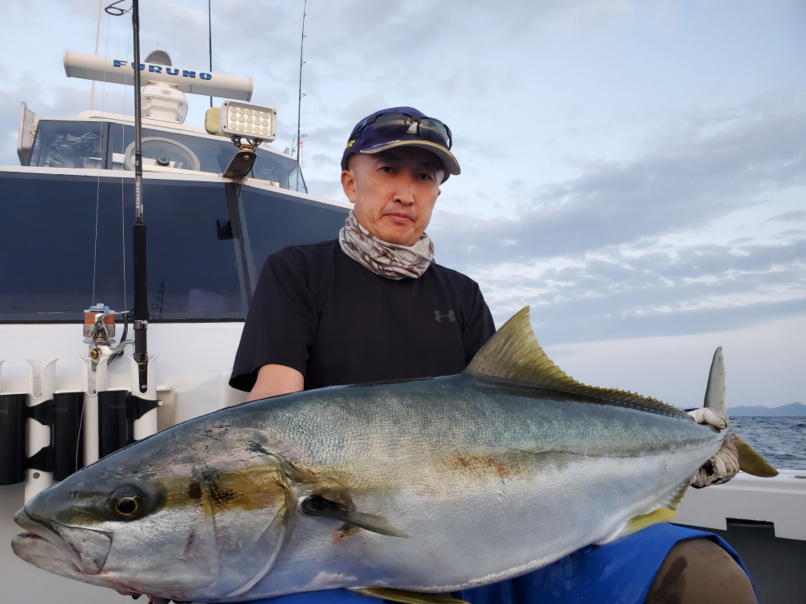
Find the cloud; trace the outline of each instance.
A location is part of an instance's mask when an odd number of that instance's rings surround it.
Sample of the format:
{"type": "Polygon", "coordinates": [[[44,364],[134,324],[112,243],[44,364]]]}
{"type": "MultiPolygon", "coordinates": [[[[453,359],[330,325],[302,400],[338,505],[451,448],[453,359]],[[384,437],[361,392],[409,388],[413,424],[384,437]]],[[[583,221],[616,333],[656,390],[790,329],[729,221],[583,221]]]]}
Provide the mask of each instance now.
{"type": "Polygon", "coordinates": [[[340,185],[337,180],[333,179],[327,180],[313,179],[307,180],[306,178],[306,184],[310,193],[314,195],[328,198],[328,199],[344,201],[343,193],[340,185]]]}
{"type": "Polygon", "coordinates": [[[531,305],[544,337],[551,342],[568,342],[621,337],[691,333],[712,329],[724,329],[751,325],[780,315],[802,312],[806,307],[806,243],[806,239],[790,245],[744,245],[732,248],[713,245],[659,248],[641,251],[625,246],[590,252],[582,256],[536,260],[531,263],[510,263],[493,265],[473,274],[479,281],[499,324],[521,306],[531,305]]]}
{"type": "Polygon", "coordinates": [[[436,243],[439,261],[469,273],[479,281],[499,324],[518,308],[530,304],[546,338],[554,343],[675,333],[739,327],[806,310],[806,239],[800,229],[792,229],[806,214],[800,210],[782,210],[787,204],[771,202],[779,191],[793,192],[793,198],[802,198],[806,183],[806,159],[801,142],[806,136],[806,113],[800,107],[768,105],[726,109],[719,123],[690,112],[676,122],[688,124],[667,137],[657,137],[653,147],[633,161],[590,164],[578,178],[539,187],[515,178],[500,188],[496,194],[523,199],[516,214],[484,218],[443,209],[436,214],[431,233],[436,243]],[[766,238],[755,231],[737,238],[745,220],[769,225],[766,238]]]}
{"type": "Polygon", "coordinates": [[[790,223],[793,222],[806,222],[806,211],[798,210],[794,210],[779,214],[775,216],[768,218],[766,222],[781,221],[790,223]]]}
{"type": "Polygon", "coordinates": [[[347,134],[343,127],[329,125],[329,126],[309,128],[304,133],[308,139],[315,141],[317,148],[322,149],[337,149],[340,157],[341,151],[344,147],[347,139],[347,134]]]}
{"type": "Polygon", "coordinates": [[[806,137],[806,111],[796,110],[757,117],[749,115],[728,129],[704,137],[694,130],[686,144],[678,138],[667,147],[659,147],[632,162],[593,164],[577,179],[535,189],[528,193],[500,193],[523,199],[517,216],[485,219],[443,211],[435,221],[434,234],[439,237],[442,253],[462,259],[465,265],[479,266],[500,261],[526,261],[534,258],[580,253],[606,246],[646,239],[705,225],[731,211],[760,204],[767,192],[806,185],[806,154],[801,143],[806,137]]]}

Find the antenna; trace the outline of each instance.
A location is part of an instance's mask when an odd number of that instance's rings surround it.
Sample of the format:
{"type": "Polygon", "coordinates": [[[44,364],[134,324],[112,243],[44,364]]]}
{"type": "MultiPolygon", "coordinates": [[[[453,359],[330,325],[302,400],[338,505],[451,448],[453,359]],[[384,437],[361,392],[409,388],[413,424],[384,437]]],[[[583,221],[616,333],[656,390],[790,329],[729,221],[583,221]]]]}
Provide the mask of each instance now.
{"type": "MultiPolygon", "coordinates": [[[[209,64],[209,72],[212,73],[213,66],[212,63],[212,33],[211,10],[211,0],[208,0],[208,42],[209,64]]],[[[210,107],[213,108],[213,98],[214,97],[210,96],[210,107]]]]}
{"type": "Polygon", "coordinates": [[[221,74],[215,74],[193,69],[141,62],[139,71],[133,68],[134,63],[126,60],[73,52],[66,50],[63,56],[66,76],[88,79],[96,79],[103,82],[130,85],[134,85],[134,74],[143,73],[149,82],[166,82],[182,92],[209,96],[216,96],[247,101],[251,99],[253,84],[251,78],[221,74]]]}
{"type": "MultiPolygon", "coordinates": [[[[100,30],[101,26],[101,18],[102,0],[98,0],[98,4],[96,28],[95,53],[97,55],[99,51],[100,30]]],[[[90,102],[90,109],[94,109],[95,89],[95,80],[93,80],[91,85],[90,102]]]]}
{"type": "Polygon", "coordinates": [[[307,0],[304,1],[301,36],[300,43],[299,83],[298,90],[298,115],[297,124],[296,147],[296,158],[298,165],[300,160],[300,132],[301,110],[301,100],[303,95],[302,90],[302,73],[304,61],[303,58],[304,40],[305,36],[305,19],[307,15],[307,0]]]}

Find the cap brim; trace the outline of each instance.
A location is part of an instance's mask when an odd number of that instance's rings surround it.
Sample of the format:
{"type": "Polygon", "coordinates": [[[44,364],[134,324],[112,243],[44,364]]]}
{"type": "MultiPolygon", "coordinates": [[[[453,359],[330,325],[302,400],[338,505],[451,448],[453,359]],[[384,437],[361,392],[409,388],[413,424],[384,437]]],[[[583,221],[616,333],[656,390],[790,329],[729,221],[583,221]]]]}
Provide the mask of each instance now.
{"type": "Polygon", "coordinates": [[[437,143],[425,140],[400,140],[387,143],[371,148],[358,151],[361,154],[374,154],[398,147],[405,146],[410,146],[425,149],[435,154],[441,161],[446,171],[445,180],[450,175],[459,175],[461,171],[458,161],[452,153],[445,147],[437,143]]]}

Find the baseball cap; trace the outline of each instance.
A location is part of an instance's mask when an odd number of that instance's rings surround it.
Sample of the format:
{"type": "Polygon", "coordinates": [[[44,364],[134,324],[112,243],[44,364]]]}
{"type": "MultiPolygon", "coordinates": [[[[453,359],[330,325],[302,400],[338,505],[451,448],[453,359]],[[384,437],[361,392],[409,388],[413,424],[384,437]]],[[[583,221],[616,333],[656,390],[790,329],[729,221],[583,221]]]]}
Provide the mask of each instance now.
{"type": "Polygon", "coordinates": [[[355,153],[372,154],[403,146],[411,146],[425,149],[436,155],[444,167],[446,181],[450,174],[456,175],[460,174],[460,166],[455,156],[451,153],[452,135],[447,125],[435,118],[428,117],[413,107],[394,107],[377,111],[359,121],[350,135],[341,162],[342,169],[346,169],[348,158],[355,153]]]}

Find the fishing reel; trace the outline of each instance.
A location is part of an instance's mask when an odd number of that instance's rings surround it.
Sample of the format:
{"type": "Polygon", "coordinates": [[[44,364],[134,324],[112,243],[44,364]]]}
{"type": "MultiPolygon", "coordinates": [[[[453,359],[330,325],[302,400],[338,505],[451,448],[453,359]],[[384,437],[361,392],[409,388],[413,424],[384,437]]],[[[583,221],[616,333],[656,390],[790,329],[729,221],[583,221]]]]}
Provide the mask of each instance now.
{"type": "Polygon", "coordinates": [[[107,359],[109,363],[123,354],[126,345],[133,341],[127,339],[129,323],[129,311],[118,313],[102,303],[97,303],[84,311],[84,342],[89,345],[89,357],[95,370],[102,359],[107,359]],[[115,340],[116,324],[116,318],[119,314],[123,319],[123,330],[119,340],[115,340]]]}

